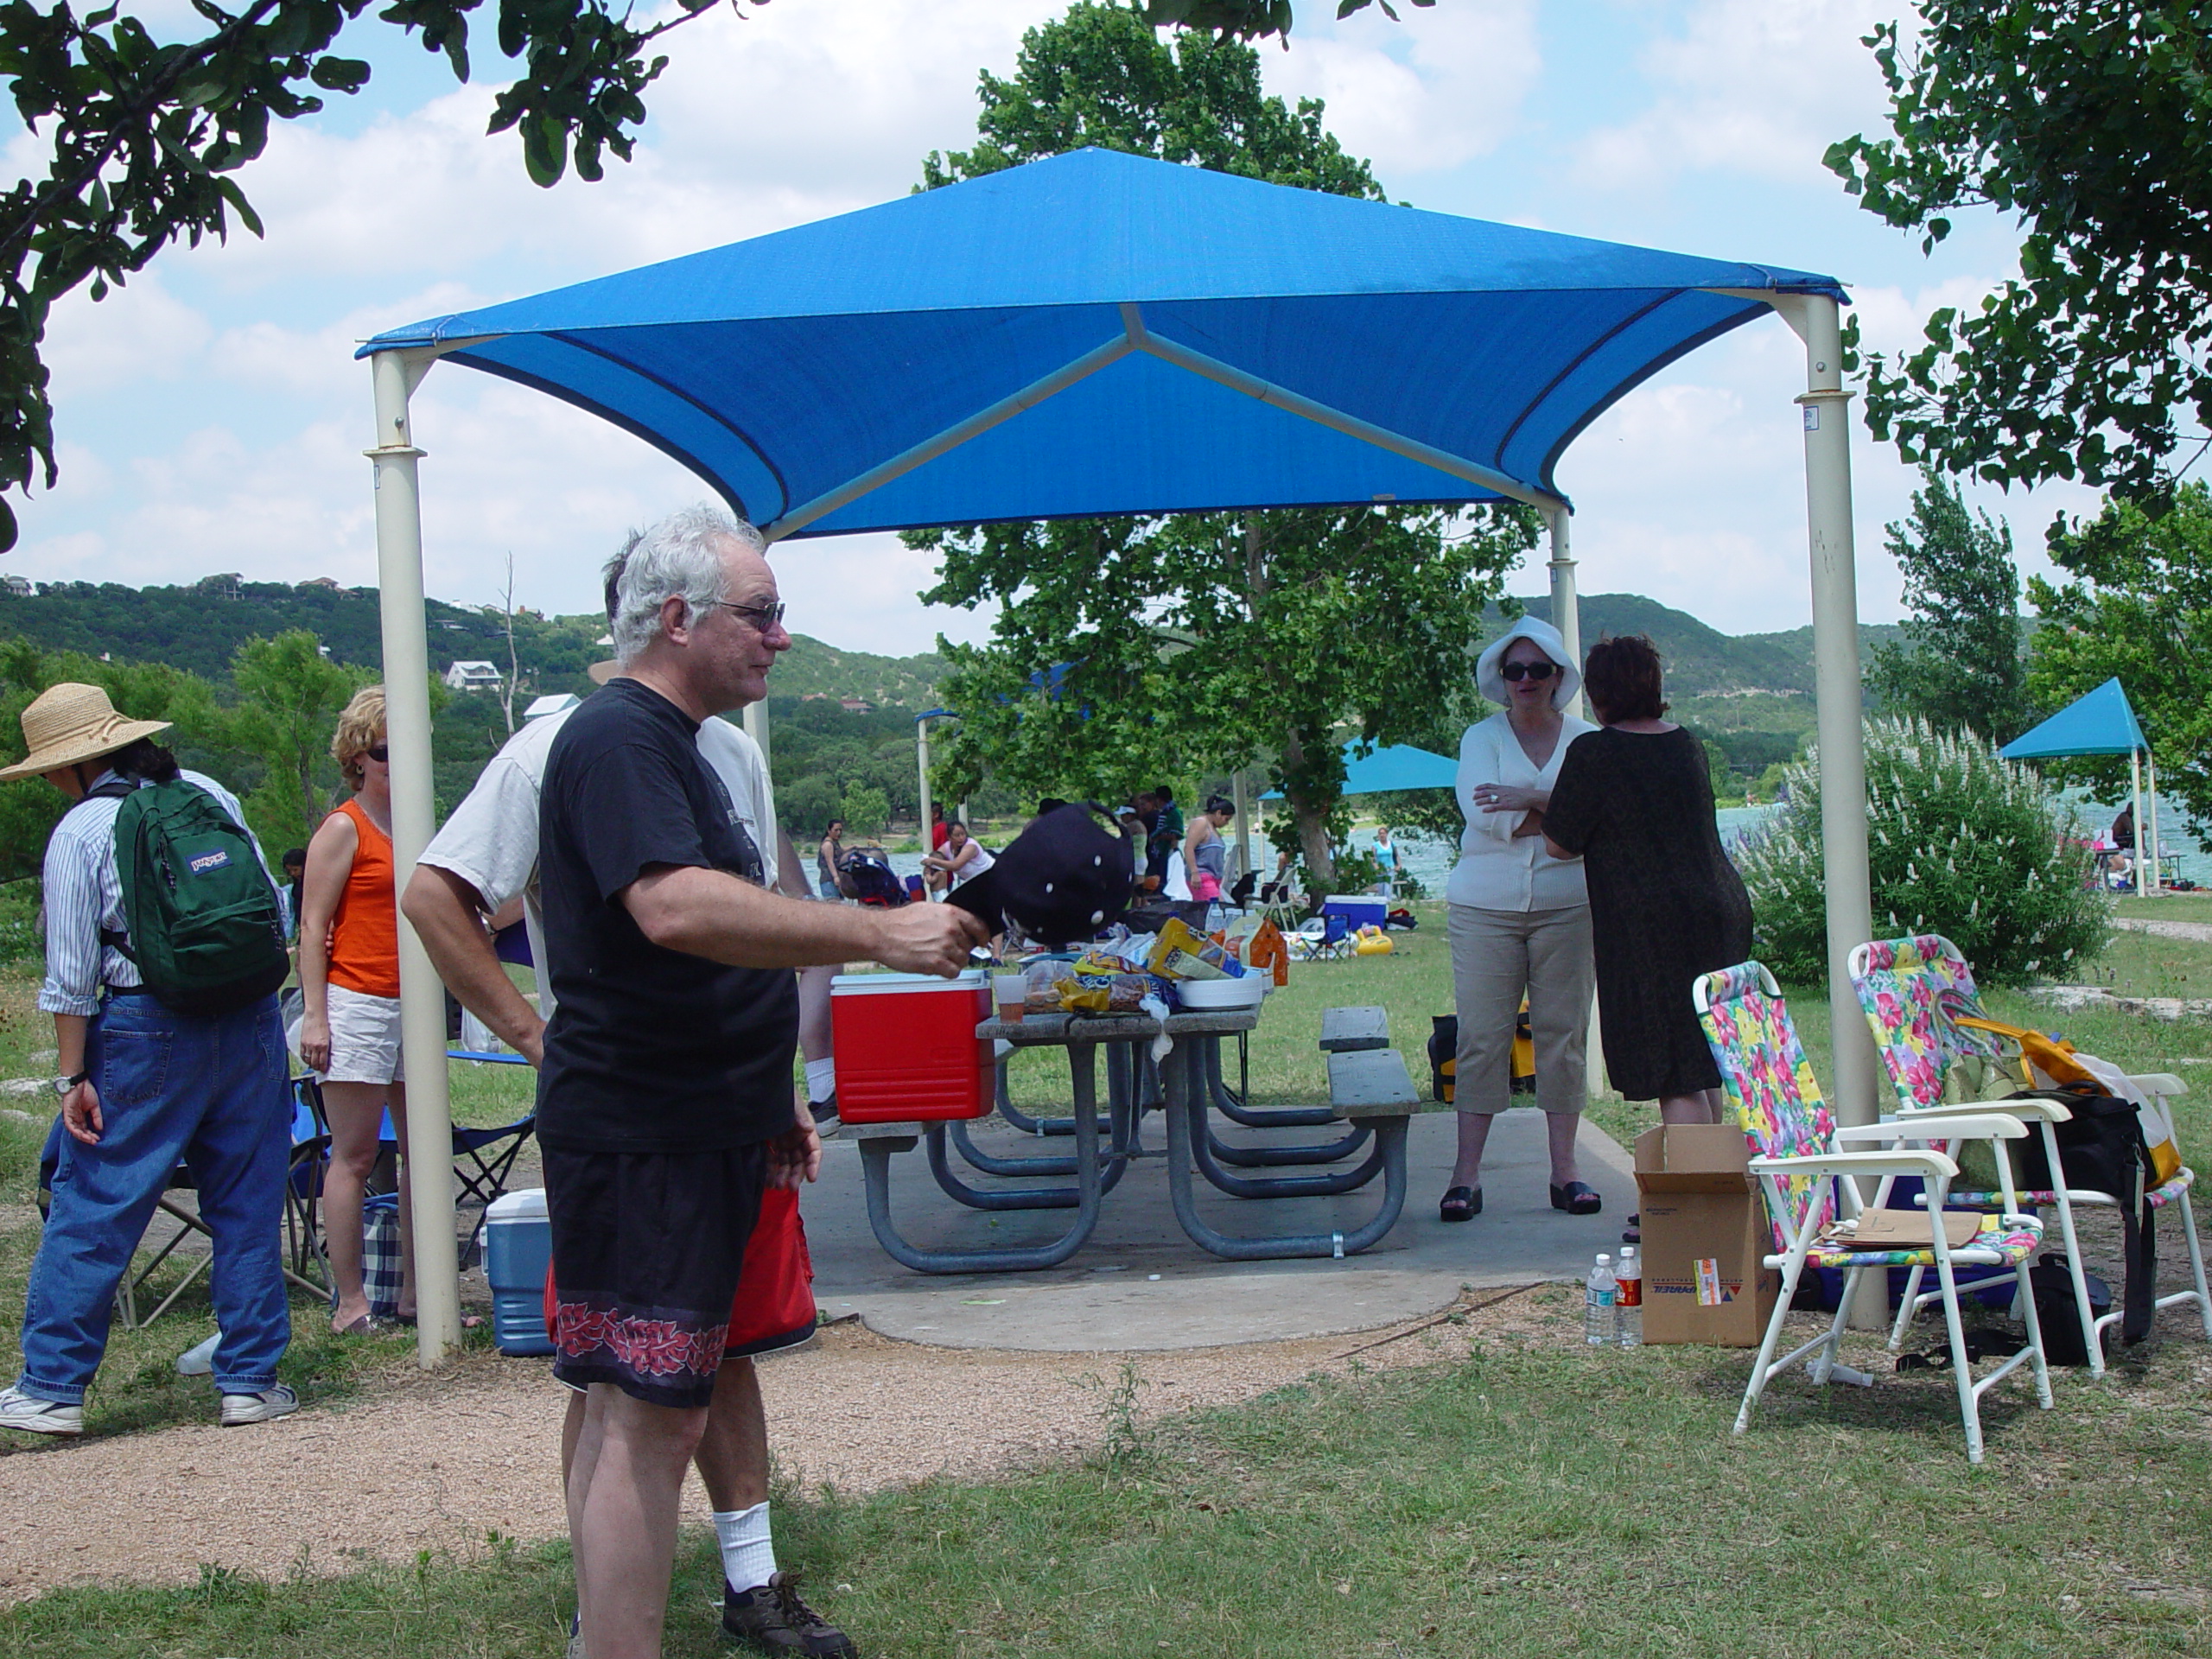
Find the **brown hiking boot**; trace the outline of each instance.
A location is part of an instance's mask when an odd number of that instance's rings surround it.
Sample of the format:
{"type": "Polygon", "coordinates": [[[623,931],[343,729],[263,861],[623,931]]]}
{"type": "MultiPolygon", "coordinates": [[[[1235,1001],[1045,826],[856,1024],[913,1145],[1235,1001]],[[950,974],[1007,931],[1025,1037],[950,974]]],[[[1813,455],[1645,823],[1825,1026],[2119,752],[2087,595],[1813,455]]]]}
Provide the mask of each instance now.
{"type": "Polygon", "coordinates": [[[812,1659],[857,1659],[857,1650],[849,1637],[808,1606],[798,1595],[796,1575],[779,1572],[766,1584],[740,1593],[726,1583],[722,1628],[727,1634],[759,1652],[772,1655],[799,1655],[812,1659]]]}

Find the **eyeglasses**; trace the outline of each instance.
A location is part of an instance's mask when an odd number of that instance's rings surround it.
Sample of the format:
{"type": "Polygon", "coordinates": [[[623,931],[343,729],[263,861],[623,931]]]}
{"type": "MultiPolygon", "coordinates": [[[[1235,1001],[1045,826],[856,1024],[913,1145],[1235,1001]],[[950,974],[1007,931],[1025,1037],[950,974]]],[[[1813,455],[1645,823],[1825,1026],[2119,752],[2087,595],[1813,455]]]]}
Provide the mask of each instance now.
{"type": "Polygon", "coordinates": [[[1517,683],[1526,678],[1541,682],[1552,677],[1559,671],[1557,664],[1546,661],[1531,664],[1524,663],[1508,663],[1502,665],[1500,671],[1503,677],[1509,682],[1517,683]]]}
{"type": "Polygon", "coordinates": [[[718,607],[726,609],[750,622],[757,630],[765,634],[772,631],[779,625],[786,611],[786,604],[781,601],[759,605],[741,605],[731,601],[717,601],[713,603],[718,607]]]}
{"type": "Polygon", "coordinates": [[[366,758],[383,763],[388,764],[388,745],[380,742],[365,749],[363,753],[366,758]]]}

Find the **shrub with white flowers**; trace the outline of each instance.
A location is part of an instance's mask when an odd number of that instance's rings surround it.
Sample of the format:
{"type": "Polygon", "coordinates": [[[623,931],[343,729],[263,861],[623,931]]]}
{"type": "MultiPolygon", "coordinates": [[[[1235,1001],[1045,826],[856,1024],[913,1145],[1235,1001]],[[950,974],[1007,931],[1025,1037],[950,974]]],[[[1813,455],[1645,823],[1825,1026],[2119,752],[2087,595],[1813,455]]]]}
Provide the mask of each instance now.
{"type": "MultiPolygon", "coordinates": [[[[1961,948],[1981,985],[2009,985],[2059,975],[2069,962],[2101,953],[2111,934],[2110,904],[2090,886],[2091,851],[2075,813],[2027,769],[2005,761],[1980,739],[1937,734],[1925,721],[1880,719],[1866,724],[1870,867],[1875,931],[1883,938],[1940,932],[1961,948]]],[[[1787,772],[1788,803],[1777,821],[1749,841],[1738,857],[1755,910],[1755,955],[1785,982],[1817,984],[1826,975],[1826,925],[1817,756],[1810,754],[1787,772]]]]}

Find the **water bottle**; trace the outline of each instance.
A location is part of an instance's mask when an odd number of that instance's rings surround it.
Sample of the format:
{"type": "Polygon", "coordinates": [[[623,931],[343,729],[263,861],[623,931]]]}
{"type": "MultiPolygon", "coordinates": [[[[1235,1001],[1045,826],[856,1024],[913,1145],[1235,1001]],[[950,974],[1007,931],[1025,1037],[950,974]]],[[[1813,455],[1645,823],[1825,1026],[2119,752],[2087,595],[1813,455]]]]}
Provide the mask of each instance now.
{"type": "Polygon", "coordinates": [[[1616,1274],[1617,1287],[1616,1307],[1618,1345],[1625,1349],[1641,1346],[1642,1273],[1638,1250],[1631,1245],[1622,1249],[1616,1274]]]}
{"type": "Polygon", "coordinates": [[[1586,1284],[1586,1339],[1588,1344],[1597,1346],[1612,1345],[1616,1340],[1617,1287],[1610,1253],[1599,1252],[1586,1284]]]}

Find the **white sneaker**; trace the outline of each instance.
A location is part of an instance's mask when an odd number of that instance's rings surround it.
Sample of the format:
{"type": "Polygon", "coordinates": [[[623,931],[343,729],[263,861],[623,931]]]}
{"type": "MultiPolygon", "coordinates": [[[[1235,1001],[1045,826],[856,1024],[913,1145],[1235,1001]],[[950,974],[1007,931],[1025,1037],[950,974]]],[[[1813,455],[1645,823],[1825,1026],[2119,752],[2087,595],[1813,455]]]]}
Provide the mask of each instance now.
{"type": "Polygon", "coordinates": [[[61,1437],[74,1437],[82,1434],[82,1408],[39,1400],[11,1386],[0,1389],[0,1427],[61,1437]]]}
{"type": "Polygon", "coordinates": [[[271,1421],[297,1410],[299,1402],[292,1389],[280,1383],[258,1393],[224,1394],[220,1402],[220,1425],[225,1427],[252,1425],[271,1421]]]}

